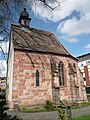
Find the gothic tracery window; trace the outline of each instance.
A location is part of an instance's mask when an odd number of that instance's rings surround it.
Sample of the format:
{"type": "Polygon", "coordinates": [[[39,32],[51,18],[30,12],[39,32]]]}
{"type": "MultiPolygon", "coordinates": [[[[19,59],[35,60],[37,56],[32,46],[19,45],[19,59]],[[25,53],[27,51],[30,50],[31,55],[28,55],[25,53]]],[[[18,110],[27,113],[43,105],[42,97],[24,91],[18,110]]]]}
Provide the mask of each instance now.
{"type": "Polygon", "coordinates": [[[58,66],[58,73],[59,81],[59,85],[62,86],[65,84],[64,79],[64,66],[63,62],[60,62],[58,66]]]}

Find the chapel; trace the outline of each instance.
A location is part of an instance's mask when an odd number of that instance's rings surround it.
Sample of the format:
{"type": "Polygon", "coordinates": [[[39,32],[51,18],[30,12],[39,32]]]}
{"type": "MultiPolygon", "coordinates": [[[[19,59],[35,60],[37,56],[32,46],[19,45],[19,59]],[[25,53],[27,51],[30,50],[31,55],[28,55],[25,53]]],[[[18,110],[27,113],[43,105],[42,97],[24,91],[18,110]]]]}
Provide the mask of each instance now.
{"type": "Polygon", "coordinates": [[[15,108],[16,106],[20,107],[23,106],[28,107],[33,106],[44,105],[47,100],[51,101],[55,104],[59,104],[60,100],[65,100],[69,103],[76,103],[80,102],[85,101],[87,100],[85,87],[84,85],[84,81],[82,77],[81,73],[78,67],[78,60],[69,53],[52,32],[41,30],[35,28],[31,28],[29,24],[30,24],[31,18],[29,18],[29,15],[25,7],[24,9],[20,15],[19,21],[19,25],[15,25],[13,24],[11,25],[10,38],[9,48],[7,76],[7,80],[6,97],[8,101],[10,109],[11,108],[15,108]]]}

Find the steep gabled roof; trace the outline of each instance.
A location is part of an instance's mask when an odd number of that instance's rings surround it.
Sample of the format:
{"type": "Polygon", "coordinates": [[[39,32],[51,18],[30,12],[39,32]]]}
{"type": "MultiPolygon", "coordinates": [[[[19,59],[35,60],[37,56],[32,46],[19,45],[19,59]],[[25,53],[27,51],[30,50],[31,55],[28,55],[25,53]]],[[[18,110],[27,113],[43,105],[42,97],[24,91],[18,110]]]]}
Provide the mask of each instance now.
{"type": "Polygon", "coordinates": [[[71,56],[69,52],[65,49],[55,36],[53,33],[46,31],[36,29],[32,28],[30,28],[24,29],[19,26],[15,25],[12,25],[11,28],[12,37],[14,48],[14,49],[27,50],[35,52],[41,52],[48,53],[57,54],[71,56]]]}

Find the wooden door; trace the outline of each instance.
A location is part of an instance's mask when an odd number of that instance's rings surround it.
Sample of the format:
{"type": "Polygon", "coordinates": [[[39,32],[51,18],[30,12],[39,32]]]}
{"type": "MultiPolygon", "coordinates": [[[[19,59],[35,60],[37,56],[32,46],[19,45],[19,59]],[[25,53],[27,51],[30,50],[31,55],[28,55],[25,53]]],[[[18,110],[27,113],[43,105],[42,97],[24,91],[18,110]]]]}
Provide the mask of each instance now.
{"type": "Polygon", "coordinates": [[[60,102],[60,88],[54,88],[54,91],[53,94],[54,92],[53,99],[54,104],[59,104],[60,102]]]}

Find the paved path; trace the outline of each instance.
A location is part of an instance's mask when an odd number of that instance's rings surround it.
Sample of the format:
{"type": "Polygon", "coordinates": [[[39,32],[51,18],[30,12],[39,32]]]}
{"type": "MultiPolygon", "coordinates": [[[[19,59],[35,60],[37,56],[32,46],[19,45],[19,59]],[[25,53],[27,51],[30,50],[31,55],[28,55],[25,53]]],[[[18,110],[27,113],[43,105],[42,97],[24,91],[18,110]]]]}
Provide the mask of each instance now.
{"type": "MultiPolygon", "coordinates": [[[[14,110],[10,111],[9,110],[8,114],[13,116],[17,115],[18,118],[21,118],[21,120],[58,120],[58,112],[56,111],[50,112],[46,112],[32,113],[25,113],[17,111],[12,111],[14,110]]],[[[85,114],[90,114],[90,106],[87,106],[89,107],[85,107],[80,109],[73,109],[72,112],[72,117],[76,116],[87,115],[85,114]]]]}
{"type": "Polygon", "coordinates": [[[86,115],[90,115],[90,106],[86,107],[84,107],[80,109],[73,109],[72,112],[72,116],[77,116],[86,115]]]}
{"type": "Polygon", "coordinates": [[[21,118],[21,120],[58,120],[58,112],[56,111],[50,112],[46,112],[32,113],[25,113],[17,111],[9,111],[8,114],[13,116],[17,115],[18,118],[21,118]]]}

